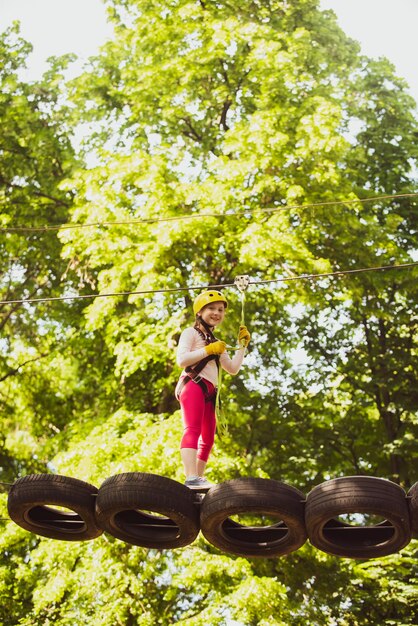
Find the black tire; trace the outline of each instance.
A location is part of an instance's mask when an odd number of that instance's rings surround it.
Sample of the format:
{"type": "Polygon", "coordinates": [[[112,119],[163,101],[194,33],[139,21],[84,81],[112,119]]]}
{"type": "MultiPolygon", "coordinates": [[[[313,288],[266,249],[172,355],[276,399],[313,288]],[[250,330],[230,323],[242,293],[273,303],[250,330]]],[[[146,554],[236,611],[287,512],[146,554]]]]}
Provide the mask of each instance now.
{"type": "Polygon", "coordinates": [[[193,492],[183,485],[171,479],[152,474],[135,472],[121,474],[108,478],[99,489],[96,505],[96,519],[102,529],[117,538],[131,544],[149,548],[168,549],[186,546],[194,541],[199,532],[199,518],[193,492]]]}
{"type": "Polygon", "coordinates": [[[96,487],[83,481],[73,478],[59,475],[47,474],[33,474],[18,479],[11,487],[8,497],[8,512],[11,519],[24,529],[41,536],[68,541],[83,541],[93,539],[101,535],[103,531],[98,526],[95,519],[95,500],[97,493],[96,487]],[[54,508],[48,505],[64,507],[70,511],[64,511],[54,508]]]}
{"type": "Polygon", "coordinates": [[[411,531],[405,491],[398,485],[386,479],[364,476],[335,478],[319,485],[308,494],[305,509],[305,520],[309,539],[312,545],[327,553],[345,557],[363,559],[380,557],[397,552],[407,545],[411,539],[411,531]],[[350,514],[376,515],[385,519],[381,523],[368,526],[353,526],[337,519],[339,515],[350,514]]]}
{"type": "Polygon", "coordinates": [[[212,487],[205,496],[201,506],[201,530],[206,539],[216,547],[226,552],[249,557],[275,557],[287,554],[298,549],[305,543],[307,536],[304,521],[304,494],[295,488],[275,480],[256,478],[242,478],[228,481],[212,487]],[[263,515],[278,519],[277,523],[264,526],[248,526],[229,519],[234,515],[250,515],[263,515]]]}
{"type": "Polygon", "coordinates": [[[411,523],[411,528],[413,537],[418,538],[418,482],[416,482],[410,489],[408,492],[407,497],[410,515],[411,523]]]}

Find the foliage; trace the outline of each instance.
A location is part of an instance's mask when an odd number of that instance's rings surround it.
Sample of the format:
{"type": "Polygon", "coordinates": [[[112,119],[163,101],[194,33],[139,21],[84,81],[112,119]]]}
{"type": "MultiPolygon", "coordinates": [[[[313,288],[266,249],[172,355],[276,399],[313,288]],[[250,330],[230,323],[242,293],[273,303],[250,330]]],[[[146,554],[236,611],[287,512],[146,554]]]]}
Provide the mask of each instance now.
{"type": "MultiPolygon", "coordinates": [[[[245,475],[276,478],[307,492],[315,485],[337,475],[363,474],[387,477],[407,488],[417,479],[416,269],[396,269],[311,279],[302,276],[396,264],[416,259],[417,210],[415,173],[417,154],[414,104],[387,59],[367,60],[339,28],[331,12],[319,12],[316,0],[217,1],[207,0],[108,0],[106,4],[116,33],[82,75],[68,84],[61,73],[71,58],[55,59],[41,84],[23,84],[18,75],[29,49],[14,30],[3,34],[1,176],[1,227],[71,225],[58,231],[2,232],[2,299],[124,293],[131,295],[2,306],[0,390],[3,405],[1,463],[3,481],[34,471],[54,471],[100,484],[107,476],[126,471],[145,471],[183,480],[177,451],[182,421],[172,392],[180,371],[175,364],[175,346],[181,329],[192,321],[190,306],[196,286],[230,285],[238,273],[251,275],[245,314],[253,338],[245,366],[236,378],[224,376],[223,397],[231,434],[218,441],[207,474],[214,482],[245,475]],[[70,143],[79,123],[92,129],[77,155],[70,143]]],[[[220,553],[201,537],[190,547],[165,553],[131,546],[107,536],[79,545],[37,538],[8,523],[1,536],[2,621],[12,624],[130,624],[348,625],[417,623],[416,545],[413,541],[401,554],[363,563],[331,557],[307,545],[284,559],[243,559],[220,553]]],[[[239,292],[227,286],[228,316],[218,335],[233,345],[240,317],[239,292]]]]}

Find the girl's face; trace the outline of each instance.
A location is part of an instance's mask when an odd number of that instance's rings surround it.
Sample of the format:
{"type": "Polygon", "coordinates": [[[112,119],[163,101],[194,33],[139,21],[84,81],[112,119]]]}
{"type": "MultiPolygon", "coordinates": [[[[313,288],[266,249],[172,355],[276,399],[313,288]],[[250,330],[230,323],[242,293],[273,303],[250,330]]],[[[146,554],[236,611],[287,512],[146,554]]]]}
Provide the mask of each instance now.
{"type": "Polygon", "coordinates": [[[225,316],[225,306],[223,302],[214,302],[207,305],[200,311],[200,315],[202,318],[209,326],[214,327],[220,324],[223,320],[225,316]]]}

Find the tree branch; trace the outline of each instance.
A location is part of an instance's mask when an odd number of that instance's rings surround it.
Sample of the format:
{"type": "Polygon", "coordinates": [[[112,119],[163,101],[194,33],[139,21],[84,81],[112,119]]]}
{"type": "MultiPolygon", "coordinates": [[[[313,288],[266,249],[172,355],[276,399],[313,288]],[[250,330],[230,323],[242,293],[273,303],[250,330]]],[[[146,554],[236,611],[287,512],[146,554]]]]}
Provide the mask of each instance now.
{"type": "Polygon", "coordinates": [[[49,353],[43,353],[40,355],[36,357],[27,360],[22,363],[16,367],[14,368],[10,368],[9,372],[0,378],[0,383],[5,381],[6,379],[19,373],[20,370],[28,364],[31,363],[35,362],[49,355],[51,353],[47,352],[49,353]]]}
{"type": "Polygon", "coordinates": [[[230,127],[227,123],[227,114],[230,107],[232,103],[232,100],[228,97],[225,101],[223,107],[219,123],[225,131],[229,130],[230,127]]]}
{"type": "Polygon", "coordinates": [[[186,117],[181,117],[183,118],[180,118],[186,125],[189,130],[189,132],[185,132],[186,136],[187,136],[192,139],[194,139],[200,142],[202,142],[203,138],[195,129],[192,124],[190,118],[186,117]]]}

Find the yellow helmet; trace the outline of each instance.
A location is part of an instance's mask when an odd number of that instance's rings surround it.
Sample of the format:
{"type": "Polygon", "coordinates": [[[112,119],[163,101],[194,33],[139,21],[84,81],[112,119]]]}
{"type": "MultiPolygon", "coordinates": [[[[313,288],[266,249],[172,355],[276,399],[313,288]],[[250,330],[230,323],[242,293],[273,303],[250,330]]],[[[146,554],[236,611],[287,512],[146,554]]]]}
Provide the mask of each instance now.
{"type": "Polygon", "coordinates": [[[213,302],[222,302],[225,304],[225,308],[227,308],[228,304],[226,299],[220,291],[209,290],[203,292],[196,297],[193,304],[193,310],[195,315],[205,306],[213,302]]]}

